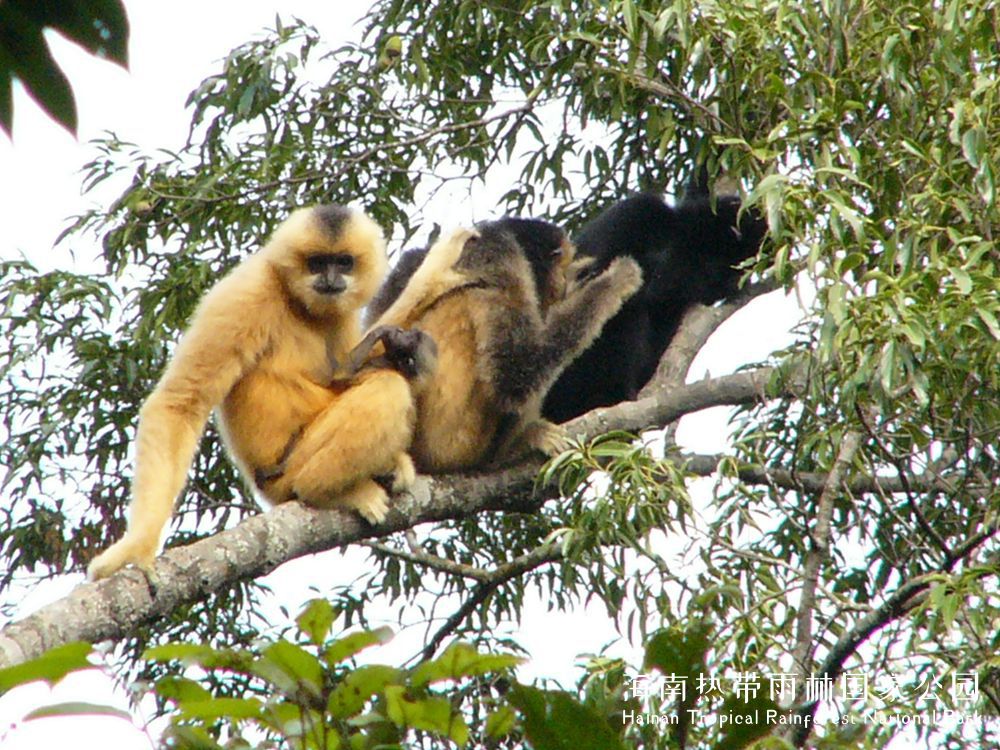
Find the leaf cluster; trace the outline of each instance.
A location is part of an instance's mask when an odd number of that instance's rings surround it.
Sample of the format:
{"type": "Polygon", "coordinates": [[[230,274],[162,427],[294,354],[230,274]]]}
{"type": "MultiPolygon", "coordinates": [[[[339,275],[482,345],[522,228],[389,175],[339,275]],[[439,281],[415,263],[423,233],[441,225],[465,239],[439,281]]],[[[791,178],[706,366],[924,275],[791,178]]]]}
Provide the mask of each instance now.
{"type": "Polygon", "coordinates": [[[8,136],[12,133],[13,119],[12,85],[14,78],[18,80],[51,118],[75,134],[77,123],[76,105],[69,82],[52,55],[42,33],[47,29],[55,30],[93,55],[127,66],[128,21],[122,0],[64,0],[57,2],[37,2],[33,0],[7,0],[0,7],[0,126],[8,136]]]}

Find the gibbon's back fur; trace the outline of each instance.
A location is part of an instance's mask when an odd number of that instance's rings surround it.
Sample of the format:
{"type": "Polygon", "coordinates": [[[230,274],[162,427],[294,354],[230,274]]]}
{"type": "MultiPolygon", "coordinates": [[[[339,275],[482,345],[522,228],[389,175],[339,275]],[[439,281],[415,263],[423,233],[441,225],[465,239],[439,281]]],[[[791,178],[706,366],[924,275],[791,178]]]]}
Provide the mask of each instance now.
{"type": "Polygon", "coordinates": [[[452,232],[431,247],[394,300],[389,299],[390,291],[376,299],[377,324],[417,328],[430,334],[438,346],[438,369],[417,395],[418,416],[412,454],[421,471],[436,473],[479,467],[488,463],[509,460],[532,448],[552,453],[563,447],[563,433],[539,416],[544,393],[566,365],[596,337],[604,323],[641,284],[641,271],[629,258],[616,263],[566,296],[566,276],[574,251],[561,230],[546,222],[508,218],[452,232]]]}
{"type": "MultiPolygon", "coordinates": [[[[670,206],[658,195],[638,194],[611,205],[576,233],[577,260],[574,264],[584,280],[604,271],[616,258],[631,257],[642,267],[643,288],[626,302],[585,351],[566,367],[543,401],[542,416],[559,424],[596,408],[634,399],[655,373],[658,364],[687,310],[695,304],[712,304],[736,292],[741,273],[737,265],[758,253],[766,232],[766,221],[752,210],[740,214],[740,198],[721,194],[713,203],[703,169],[697,172],[678,206],[670,206]]],[[[425,258],[428,250],[411,250],[403,254],[370,305],[367,319],[373,320],[391,306],[425,258]]]]}
{"type": "Polygon", "coordinates": [[[406,452],[413,430],[414,403],[408,380],[391,368],[373,369],[334,386],[360,337],[359,311],[373,295],[386,270],[385,242],[380,228],[362,212],[339,206],[322,206],[293,212],[258,253],[245,259],[204,296],[163,375],[140,411],[128,531],[123,539],[93,560],[88,570],[91,578],[103,578],[128,563],[150,567],[212,409],[218,407],[224,441],[237,466],[251,479],[260,471],[270,480],[261,493],[273,503],[296,497],[312,505],[353,507],[374,521],[384,516],[386,494],[370,477],[394,471],[412,482],[412,465],[406,452]]]}

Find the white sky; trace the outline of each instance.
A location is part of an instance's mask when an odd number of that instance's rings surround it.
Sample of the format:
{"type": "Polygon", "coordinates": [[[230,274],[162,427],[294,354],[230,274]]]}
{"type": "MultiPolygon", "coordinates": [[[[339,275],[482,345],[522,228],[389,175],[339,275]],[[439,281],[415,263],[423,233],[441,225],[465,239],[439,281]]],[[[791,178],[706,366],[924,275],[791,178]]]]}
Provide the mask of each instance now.
{"type": "MultiPolygon", "coordinates": [[[[53,122],[15,86],[13,141],[0,135],[0,259],[26,256],[46,268],[68,265],[67,249],[52,250],[53,241],[66,225],[66,218],[82,210],[92,198],[81,198],[79,169],[93,154],[87,142],[108,130],[147,149],[180,147],[186,135],[189,113],[182,108],[188,94],[232,48],[272,25],[277,9],[286,20],[294,15],[317,27],[329,45],[353,33],[352,25],[368,5],[367,1],[284,0],[280,3],[252,0],[232,4],[178,0],[168,3],[126,0],[131,26],[130,71],[95,59],[58,37],[52,40],[53,52],[69,76],[77,99],[80,126],[77,140],[53,122]]],[[[123,694],[113,692],[110,679],[96,672],[70,678],[52,690],[43,685],[27,686],[0,698],[0,746],[7,750],[27,750],[68,745],[77,750],[121,750],[151,747],[151,739],[141,731],[142,715],[136,716],[137,727],[121,720],[82,717],[24,722],[21,717],[36,707],[62,701],[82,701],[126,706],[123,694]]],[[[538,606],[531,608],[521,626],[535,654],[521,678],[566,673],[583,647],[595,649],[614,635],[600,608],[572,614],[551,613],[538,606]]],[[[691,372],[700,378],[708,367],[716,375],[763,356],[787,342],[787,328],[796,316],[794,302],[777,295],[755,302],[756,314],[738,316],[711,342],[691,372]],[[769,329],[777,335],[763,337],[769,329]]],[[[717,408],[695,422],[686,419],[678,436],[688,449],[700,451],[720,451],[726,411],[717,408]]],[[[76,575],[43,587],[24,603],[24,615],[65,593],[83,578],[76,575]]],[[[285,566],[285,581],[307,581],[317,566],[313,558],[285,566]]],[[[286,602],[292,611],[308,596],[307,586],[300,583],[286,602]]],[[[399,646],[401,658],[412,655],[412,641],[399,646]]],[[[375,658],[390,663],[395,655],[384,651],[375,658]]]]}

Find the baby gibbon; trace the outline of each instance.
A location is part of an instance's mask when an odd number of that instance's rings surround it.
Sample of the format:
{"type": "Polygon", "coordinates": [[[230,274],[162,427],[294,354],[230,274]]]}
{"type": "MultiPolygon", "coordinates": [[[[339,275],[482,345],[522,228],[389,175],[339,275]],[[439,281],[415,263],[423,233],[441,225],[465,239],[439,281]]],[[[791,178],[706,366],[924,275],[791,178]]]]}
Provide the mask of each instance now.
{"type": "Polygon", "coordinates": [[[397,298],[388,305],[376,324],[420,329],[430,334],[438,346],[438,368],[417,395],[418,419],[411,454],[421,472],[442,473],[509,461],[534,448],[553,455],[565,445],[561,429],[539,417],[542,401],[548,389],[563,370],[599,333],[603,325],[642,284],[641,270],[633,260],[625,257],[610,264],[602,273],[574,288],[567,296],[566,272],[574,251],[561,229],[543,221],[508,218],[449,233],[429,250],[397,298]]]}
{"type": "Polygon", "coordinates": [[[224,442],[235,463],[250,479],[262,471],[265,499],[279,503],[296,497],[314,506],[354,508],[371,521],[380,521],[386,513],[385,492],[370,478],[396,470],[398,487],[413,480],[412,464],[405,453],[412,430],[413,399],[406,378],[390,367],[359,372],[356,379],[333,383],[350,365],[351,352],[360,337],[359,311],[373,295],[386,270],[385,242],[380,228],[364,213],[336,205],[297,210],[277,229],[269,242],[215,285],[202,300],[161,379],[140,410],[128,530],[123,538],[92,561],[87,572],[92,579],[104,578],[130,562],[148,570],[153,561],[211,411],[218,406],[224,442]]]}

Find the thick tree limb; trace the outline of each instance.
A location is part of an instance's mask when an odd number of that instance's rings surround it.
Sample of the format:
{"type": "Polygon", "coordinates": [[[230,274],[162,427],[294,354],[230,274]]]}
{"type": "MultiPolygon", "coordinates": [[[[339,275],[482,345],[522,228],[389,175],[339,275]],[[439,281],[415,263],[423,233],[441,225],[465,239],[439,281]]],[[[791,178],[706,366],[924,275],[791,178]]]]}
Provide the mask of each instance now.
{"type": "MultiPolygon", "coordinates": [[[[37,657],[52,647],[75,641],[96,642],[124,637],[137,626],[163,616],[181,606],[240,581],[264,575],[291,559],[366,539],[380,538],[425,522],[465,517],[483,511],[534,512],[545,498],[534,493],[534,479],[541,464],[534,462],[485,475],[420,478],[412,493],[396,498],[388,519],[374,528],[349,512],[313,510],[292,502],[243,521],[237,527],[184,547],[169,549],[158,559],[151,579],[131,568],[100,582],[80,584],[70,595],[0,630],[0,668],[37,657]]],[[[707,380],[585,415],[567,424],[570,433],[589,439],[612,430],[637,431],[666,424],[686,414],[714,405],[739,404],[762,397],[771,370],[759,370],[707,380]]]]}
{"type": "Polygon", "coordinates": [[[665,426],[684,415],[714,406],[727,405],[742,405],[778,395],[768,388],[776,369],[768,367],[704,380],[674,389],[659,392],[632,402],[624,402],[613,407],[596,409],[564,425],[570,434],[591,437],[618,430],[636,433],[665,426]]]}

